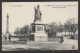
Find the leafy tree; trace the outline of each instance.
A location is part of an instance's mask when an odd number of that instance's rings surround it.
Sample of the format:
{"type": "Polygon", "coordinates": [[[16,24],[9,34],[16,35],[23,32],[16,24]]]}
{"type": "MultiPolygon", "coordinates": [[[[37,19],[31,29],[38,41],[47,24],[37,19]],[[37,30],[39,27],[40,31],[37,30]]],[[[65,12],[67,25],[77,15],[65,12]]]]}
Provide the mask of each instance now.
{"type": "Polygon", "coordinates": [[[24,34],[28,34],[29,32],[29,27],[30,26],[26,25],[20,28],[16,28],[15,32],[14,33],[19,35],[24,34]]]}
{"type": "Polygon", "coordinates": [[[20,29],[20,33],[23,34],[28,34],[29,30],[29,26],[27,25],[26,25],[20,29]]]}
{"type": "Polygon", "coordinates": [[[60,23],[57,28],[57,31],[61,33],[62,33],[63,29],[64,29],[62,24],[60,23]]]}
{"type": "Polygon", "coordinates": [[[49,29],[48,30],[49,36],[53,37],[56,36],[57,30],[57,26],[55,22],[52,23],[48,25],[49,29]]]}
{"type": "Polygon", "coordinates": [[[66,30],[67,29],[69,32],[69,36],[70,34],[72,39],[73,38],[74,39],[75,33],[78,27],[76,23],[75,24],[75,19],[68,19],[64,25],[66,30]],[[71,31],[71,35],[70,33],[71,31]],[[73,32],[74,34],[72,34],[73,32]]]}
{"type": "Polygon", "coordinates": [[[20,28],[16,28],[15,32],[14,33],[18,35],[20,34],[20,28]]]}
{"type": "Polygon", "coordinates": [[[44,29],[45,27],[45,31],[48,35],[49,29],[49,25],[47,24],[46,23],[44,29]]]}

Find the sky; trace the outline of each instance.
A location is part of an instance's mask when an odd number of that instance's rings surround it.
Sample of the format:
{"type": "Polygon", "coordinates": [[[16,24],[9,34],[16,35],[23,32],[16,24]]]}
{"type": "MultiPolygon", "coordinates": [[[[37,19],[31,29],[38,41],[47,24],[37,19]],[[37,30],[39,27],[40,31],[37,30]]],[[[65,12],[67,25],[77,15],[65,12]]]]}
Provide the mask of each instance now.
{"type": "Polygon", "coordinates": [[[78,2],[2,2],[2,32],[5,33],[6,31],[6,24],[7,20],[6,22],[7,18],[8,17],[6,17],[8,13],[9,15],[9,30],[10,32],[14,32],[17,27],[19,27],[19,28],[24,26],[27,25],[31,25],[29,24],[33,23],[34,19],[34,6],[40,5],[40,10],[42,14],[41,21],[42,19],[43,23],[47,24],[45,23],[57,22],[61,22],[63,25],[65,23],[67,19],[71,18],[75,18],[77,21],[78,23],[78,2]]]}

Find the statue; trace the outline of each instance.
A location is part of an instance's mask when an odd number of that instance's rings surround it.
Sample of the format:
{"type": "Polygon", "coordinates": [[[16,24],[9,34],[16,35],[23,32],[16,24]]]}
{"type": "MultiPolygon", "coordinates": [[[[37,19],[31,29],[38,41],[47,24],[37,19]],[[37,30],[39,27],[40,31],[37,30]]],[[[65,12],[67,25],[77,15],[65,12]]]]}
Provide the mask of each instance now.
{"type": "Polygon", "coordinates": [[[35,12],[34,16],[34,20],[32,24],[31,25],[31,34],[29,36],[29,40],[34,41],[39,41],[37,42],[41,41],[39,42],[43,41],[41,42],[45,41],[48,41],[48,36],[45,32],[45,24],[42,22],[41,17],[42,16],[41,12],[39,8],[41,6],[37,5],[37,8],[34,7],[35,12]]]}
{"type": "Polygon", "coordinates": [[[42,15],[39,8],[41,6],[37,5],[37,10],[34,6],[35,12],[35,16],[34,21],[39,20],[41,20],[41,15],[42,15]]]}

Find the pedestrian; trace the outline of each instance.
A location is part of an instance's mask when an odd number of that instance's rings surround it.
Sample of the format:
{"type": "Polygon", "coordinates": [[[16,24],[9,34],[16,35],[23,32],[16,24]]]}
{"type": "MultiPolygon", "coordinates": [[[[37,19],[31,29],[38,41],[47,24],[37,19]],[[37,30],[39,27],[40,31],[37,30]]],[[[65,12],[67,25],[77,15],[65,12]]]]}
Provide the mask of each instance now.
{"type": "Polygon", "coordinates": [[[6,42],[7,39],[7,38],[8,37],[4,36],[6,42]]]}
{"type": "Polygon", "coordinates": [[[9,41],[11,41],[11,35],[10,33],[8,39],[9,37],[9,41]]]}
{"type": "Polygon", "coordinates": [[[72,46],[73,51],[75,48],[75,46],[72,46]]]}
{"type": "Polygon", "coordinates": [[[62,35],[60,38],[60,42],[61,44],[64,40],[62,35]]]}

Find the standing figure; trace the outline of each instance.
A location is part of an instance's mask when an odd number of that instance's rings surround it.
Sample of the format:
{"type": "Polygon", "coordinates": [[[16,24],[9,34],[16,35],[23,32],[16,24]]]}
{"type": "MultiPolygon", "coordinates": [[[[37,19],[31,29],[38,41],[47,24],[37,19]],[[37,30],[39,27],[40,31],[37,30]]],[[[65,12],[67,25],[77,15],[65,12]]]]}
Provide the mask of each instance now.
{"type": "Polygon", "coordinates": [[[60,44],[61,43],[64,41],[63,36],[59,37],[61,38],[60,40],[60,44]]]}
{"type": "Polygon", "coordinates": [[[41,16],[42,14],[39,8],[41,6],[37,5],[37,10],[34,6],[35,12],[35,16],[34,21],[39,20],[41,20],[41,16]]]}
{"type": "Polygon", "coordinates": [[[7,37],[5,35],[4,37],[5,41],[7,41],[7,37]]]}
{"type": "Polygon", "coordinates": [[[10,33],[8,37],[9,41],[11,41],[11,35],[10,33]]]}

